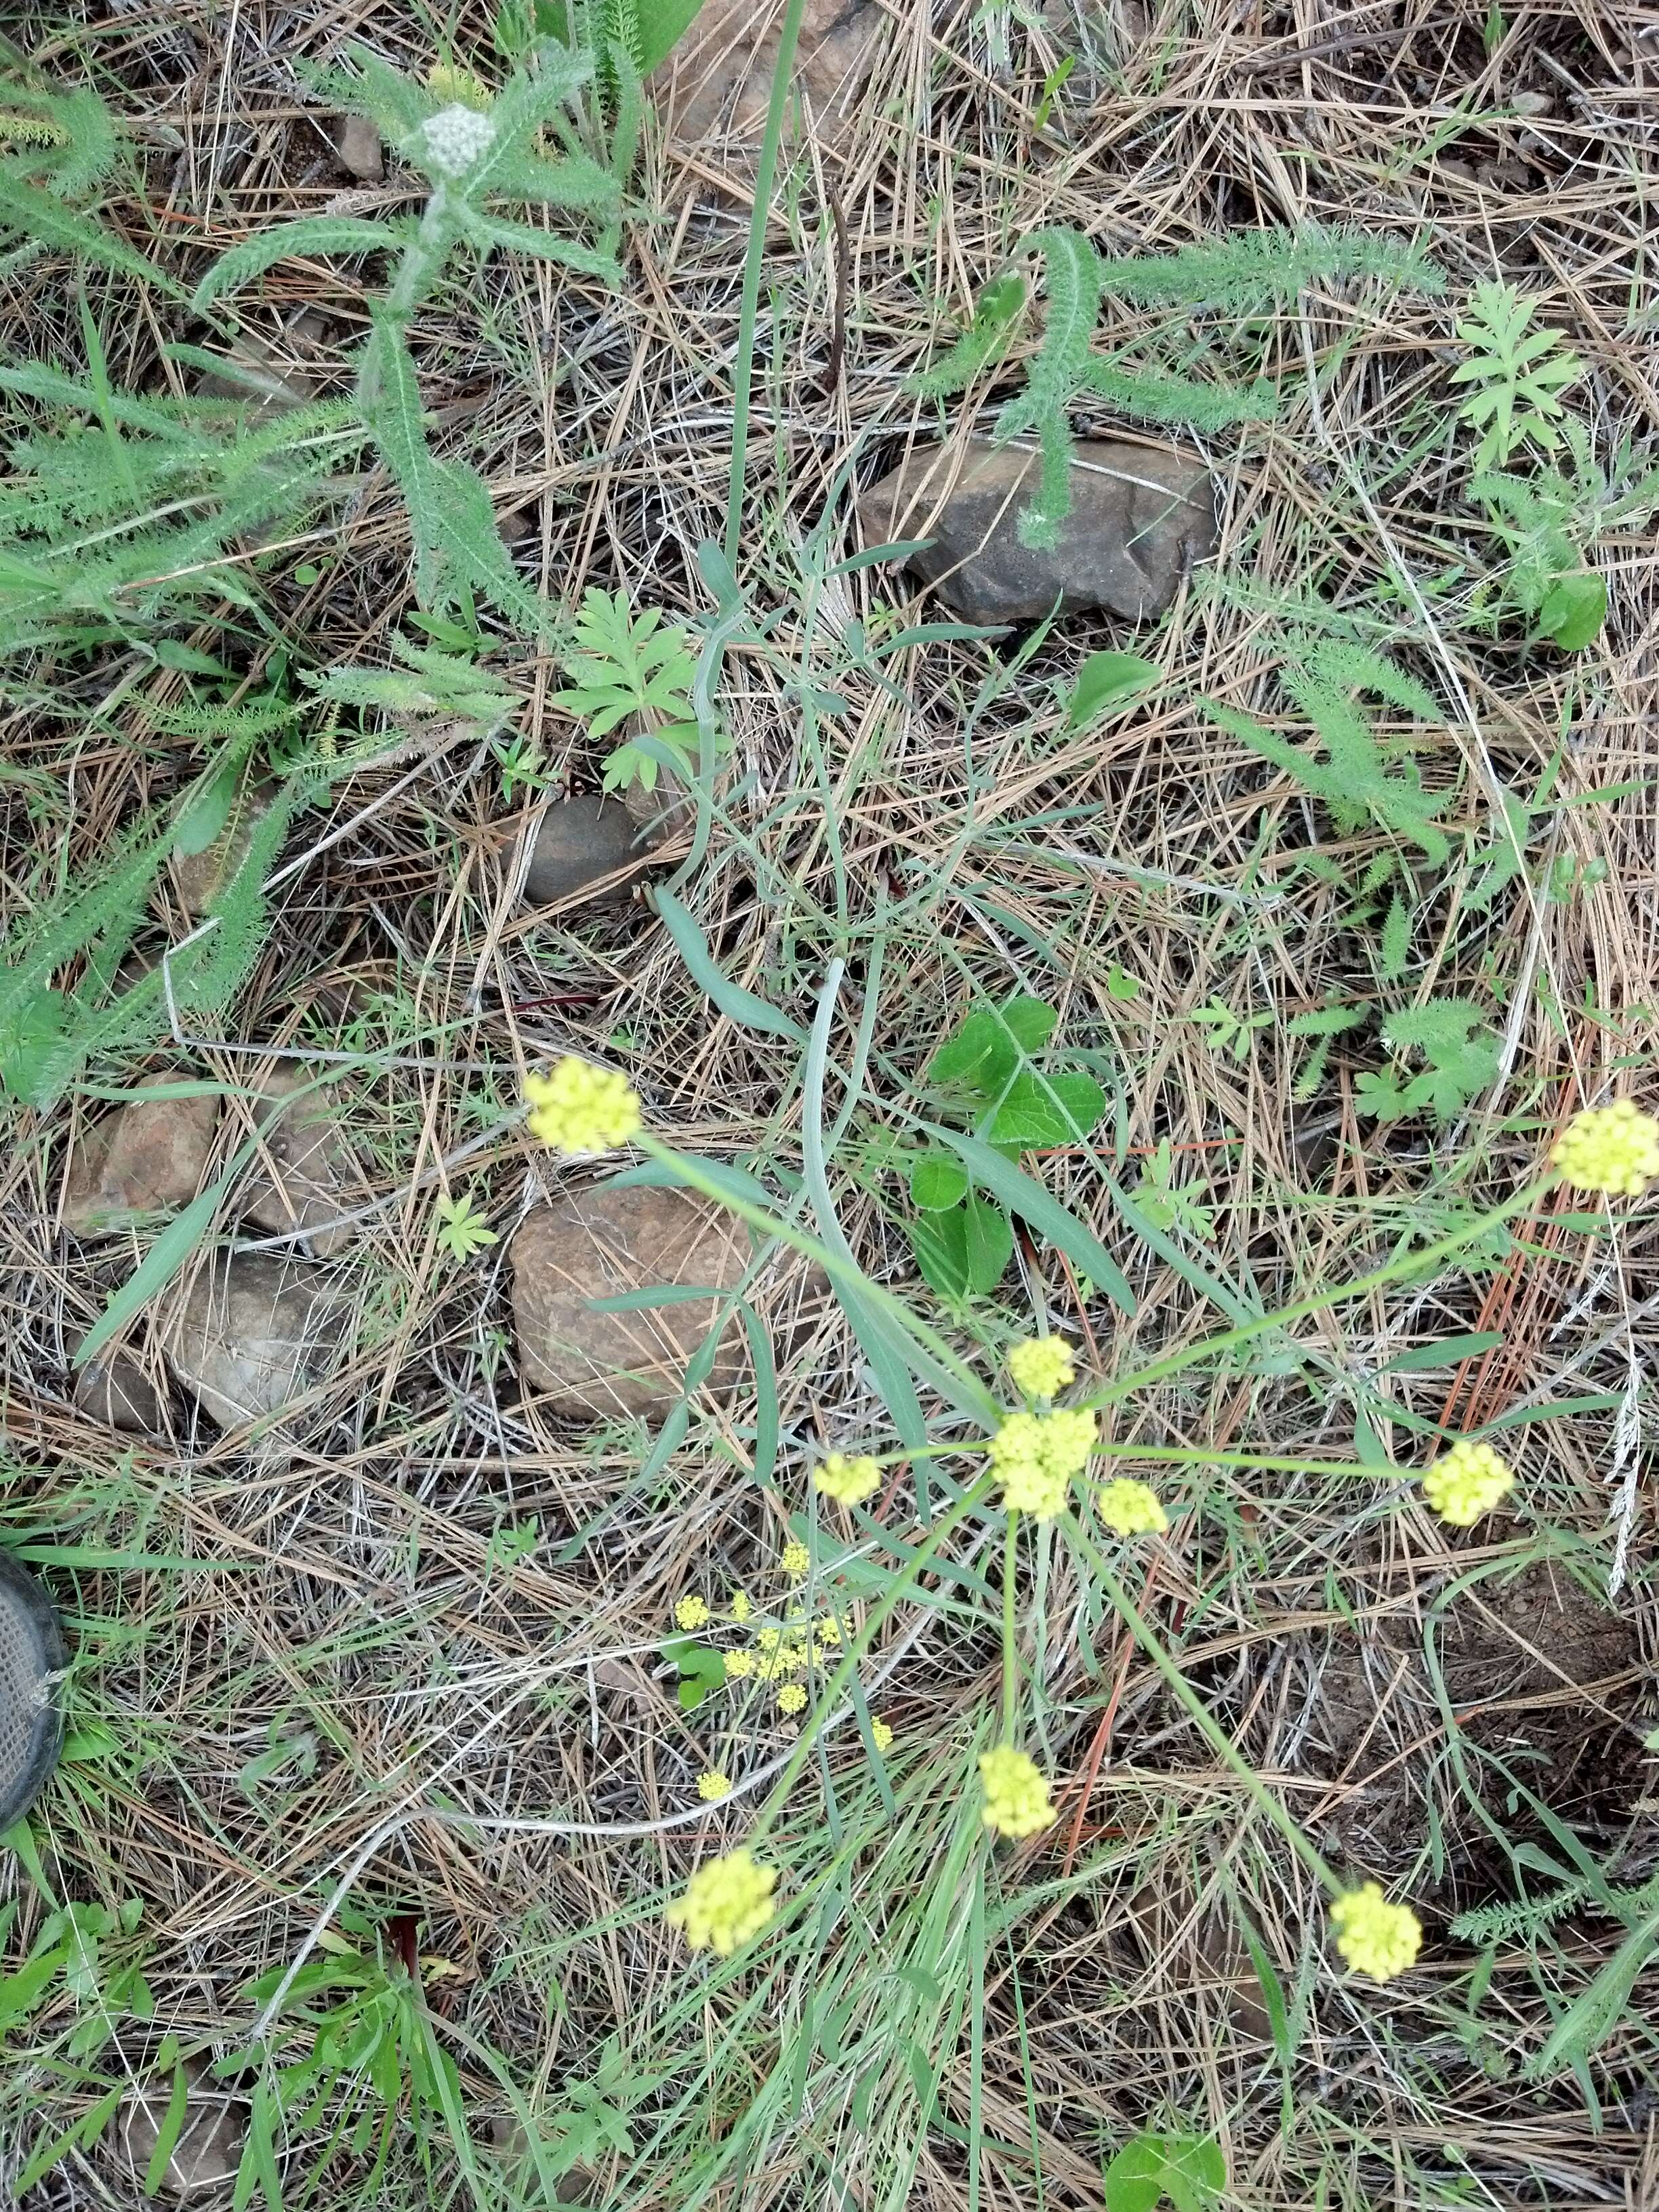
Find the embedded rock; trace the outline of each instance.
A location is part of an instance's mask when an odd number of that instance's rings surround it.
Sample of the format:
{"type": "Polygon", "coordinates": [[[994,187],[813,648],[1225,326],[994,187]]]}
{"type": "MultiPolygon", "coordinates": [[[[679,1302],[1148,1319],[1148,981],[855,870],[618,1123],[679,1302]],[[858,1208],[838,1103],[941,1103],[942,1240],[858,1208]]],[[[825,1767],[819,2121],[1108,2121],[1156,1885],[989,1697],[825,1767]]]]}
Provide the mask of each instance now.
{"type": "Polygon", "coordinates": [[[338,1219],[365,1197],[351,1150],[338,1124],[337,1106],[301,1071],[282,1067],[264,1077],[248,1109],[257,1126],[286,1099],[306,1094],[265,1132],[242,1196],[243,1211],[251,1220],[275,1234],[302,1231],[311,1249],[321,1257],[331,1256],[352,1241],[356,1225],[338,1219]]]}
{"type": "MultiPolygon", "coordinates": [[[[231,2192],[240,2165],[246,2132],[247,2108],[238,2098],[217,2087],[207,2068],[198,2062],[186,2062],[186,2107],[182,2127],[161,2177],[157,2194],[170,2202],[197,2204],[231,2192]]],[[[133,2082],[112,2115],[104,2138],[115,2161],[143,2187],[167,2114],[173,2086],[170,2073],[133,2082]]]]}
{"type": "Polygon", "coordinates": [[[272,787],[250,785],[238,795],[232,817],[217,838],[198,853],[186,854],[175,849],[169,862],[172,884],[185,914],[199,920],[222,893],[247,856],[255,829],[268,811],[275,795],[272,787]]]}
{"type": "Polygon", "coordinates": [[[254,1254],[216,1258],[172,1303],[161,1331],[171,1365],[213,1419],[226,1429],[234,1429],[281,1413],[319,1378],[336,1305],[335,1296],[308,1271],[283,1259],[254,1254]]]}
{"type": "Polygon", "coordinates": [[[971,440],[963,449],[935,445],[917,449],[860,498],[858,516],[866,546],[921,538],[932,541],[907,562],[963,619],[984,624],[1024,623],[1061,612],[1101,608],[1138,621],[1165,612],[1191,566],[1212,556],[1217,542],[1214,484],[1202,464],[1174,450],[1113,441],[1079,441],[1071,470],[1073,507],[1051,550],[1029,549],[1018,539],[1018,515],[1036,492],[1041,461],[1036,450],[971,440]]]}
{"type": "Polygon", "coordinates": [[[96,1354],[76,1372],[72,1397],[77,1408],[107,1427],[134,1434],[154,1434],[163,1425],[160,1395],[140,1363],[129,1353],[116,1351],[96,1354]]]}
{"type": "MultiPolygon", "coordinates": [[[[80,1237],[121,1229],[138,1216],[176,1211],[198,1196],[212,1149],[219,1106],[217,1096],[206,1094],[191,1097],[135,1099],[104,1116],[86,1135],[72,1155],[63,1206],[64,1224],[80,1237]]],[[[153,1076],[136,1085],[140,1091],[178,1084],[177,1076],[153,1076]]]]}
{"type": "Polygon", "coordinates": [[[537,908],[560,905],[584,896],[605,900],[627,897],[630,880],[652,858],[653,845],[624,805],[594,795],[580,795],[556,800],[547,808],[536,831],[522,892],[523,903],[537,908]]]}
{"type": "Polygon", "coordinates": [[[380,131],[371,118],[349,113],[342,118],[338,126],[337,145],[339,163],[345,171],[362,182],[379,182],[384,178],[384,149],[380,131]]]}
{"type": "MultiPolygon", "coordinates": [[[[770,98],[784,9],[781,0],[757,9],[748,0],[705,0],[684,39],[651,76],[650,83],[672,139],[683,149],[747,140],[747,151],[757,153],[770,98]]],[[[884,13],[877,0],[805,0],[794,76],[794,89],[819,144],[832,144],[845,133],[859,111],[884,13]]]]}

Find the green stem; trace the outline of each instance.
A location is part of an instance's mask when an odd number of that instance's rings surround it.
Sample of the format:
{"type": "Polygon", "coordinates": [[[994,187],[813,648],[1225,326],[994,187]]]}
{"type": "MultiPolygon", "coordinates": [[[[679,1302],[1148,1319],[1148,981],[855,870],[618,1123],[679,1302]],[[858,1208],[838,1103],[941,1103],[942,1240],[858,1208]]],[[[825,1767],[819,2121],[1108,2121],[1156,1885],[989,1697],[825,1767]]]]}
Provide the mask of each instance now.
{"type": "Polygon", "coordinates": [[[1067,1529],[1088,1559],[1102,1586],[1139,1646],[1157,1668],[1207,1741],[1311,1871],[1333,1895],[1340,1894],[1345,1887],[1303,1830],[1246,1761],[1212,1715],[1104,1561],[1098,1549],[1073,1515],[1066,1515],[1067,1529]]]}
{"type": "Polygon", "coordinates": [[[878,1632],[945,1539],[988,1498],[994,1480],[988,1475],[945,1511],[880,1600],[872,1609],[862,1628],[848,1645],[839,1666],[815,1704],[789,1760],[759,1813],[748,1842],[754,1844],[763,1840],[801,1771],[819,1732],[878,1632]]]}
{"type": "Polygon", "coordinates": [[[741,518],[758,300],[766,232],[795,54],[806,0],[787,0],[774,74],[768,116],[755,181],[750,228],[745,261],[739,336],[733,374],[732,452],[728,485],[724,547],[726,561],[735,563],[741,518]]]}
{"type": "Polygon", "coordinates": [[[1018,1681],[1018,1662],[1015,1615],[1018,1510],[1011,1507],[1007,1511],[1007,1528],[1002,1589],[1003,1686],[1002,1705],[1002,1737],[1010,1747],[1014,1742],[1018,1681]]]}
{"type": "Polygon", "coordinates": [[[1493,1227],[1531,1205],[1561,1179],[1556,1173],[1538,1179],[1498,1207],[1428,1246],[1403,1254],[1366,1276],[1316,1294],[1206,1339],[1109,1382],[1079,1402],[1093,1409],[1118,1402],[1135,1390],[1162,1382],[1207,1358],[1235,1348],[1262,1334],[1382,1288],[1463,1249],[1493,1227]]]}

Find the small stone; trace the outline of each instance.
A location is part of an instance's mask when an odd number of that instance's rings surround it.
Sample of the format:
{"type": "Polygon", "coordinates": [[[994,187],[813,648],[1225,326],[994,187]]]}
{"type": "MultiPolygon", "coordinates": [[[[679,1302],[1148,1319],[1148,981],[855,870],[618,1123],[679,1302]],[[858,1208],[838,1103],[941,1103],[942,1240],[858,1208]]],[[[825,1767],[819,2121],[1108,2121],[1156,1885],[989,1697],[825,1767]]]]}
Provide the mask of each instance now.
{"type": "Polygon", "coordinates": [[[378,182],[384,177],[384,152],[380,131],[371,118],[353,114],[342,118],[337,142],[339,163],[352,177],[364,182],[378,182]]]}
{"type": "Polygon", "coordinates": [[[1191,565],[1212,556],[1217,542],[1214,487],[1201,463],[1170,449],[1112,441],[1079,441],[1071,470],[1073,507],[1054,550],[1032,550],[1018,541],[1018,516],[1036,490],[1040,457],[1032,450],[972,440],[963,451],[935,445],[919,448],[860,499],[858,517],[866,546],[921,537],[933,541],[907,562],[955,612],[976,623],[1011,623],[1042,619],[1058,605],[1062,612],[1099,608],[1139,621],[1166,611],[1191,565]]]}
{"type": "Polygon", "coordinates": [[[226,399],[251,408],[253,419],[258,422],[307,404],[315,397],[315,387],[311,379],[294,363],[283,362],[264,342],[247,332],[233,340],[226,355],[227,370],[204,372],[197,389],[204,396],[226,399]]]}
{"type": "MultiPolygon", "coordinates": [[[[198,2062],[185,2062],[186,2102],[184,2123],[160,2180],[158,2195],[173,2203],[200,2203],[232,2188],[240,2166],[248,2125],[246,2104],[216,2084],[208,2069],[198,2062]]],[[[173,2086],[172,2075],[159,2073],[131,2085],[108,2123],[105,2140],[113,2158],[143,2187],[167,2114],[173,2086]]]]}
{"type": "Polygon", "coordinates": [[[1517,116],[1533,119],[1550,116],[1554,112],[1554,100],[1551,95],[1544,92],[1529,90],[1515,93],[1509,105],[1517,116]]]}
{"type": "MultiPolygon", "coordinates": [[[[97,1354],[76,1371],[73,1391],[74,1404],[102,1425],[129,1433],[154,1435],[163,1426],[160,1394],[141,1364],[129,1353],[118,1351],[97,1354]]],[[[65,1346],[72,1356],[76,1345],[65,1346]]]]}
{"type": "MultiPolygon", "coordinates": [[[[687,34],[649,79],[660,112],[666,115],[670,139],[684,149],[734,140],[749,140],[745,152],[757,153],[779,52],[782,7],[756,8],[750,0],[706,0],[687,34]]],[[[821,145],[834,145],[858,116],[884,15],[879,0],[806,0],[798,45],[793,89],[806,110],[814,137],[821,145]]]]}
{"type": "Polygon", "coordinates": [[[214,1260],[172,1301],[160,1331],[170,1363],[210,1415],[223,1428],[233,1430],[280,1413],[318,1380],[325,1364],[325,1348],[336,1321],[337,1297],[307,1269],[283,1259],[254,1253],[214,1260]]]}
{"type": "Polygon", "coordinates": [[[537,829],[523,886],[522,902],[537,908],[569,902],[580,897],[626,898],[631,877],[649,862],[653,854],[626,805],[594,795],[583,795],[557,799],[548,806],[537,829]]]}
{"type": "MultiPolygon", "coordinates": [[[[103,1117],[87,1134],[72,1155],[63,1208],[64,1224],[79,1237],[120,1230],[137,1217],[178,1211],[194,1199],[201,1189],[213,1146],[219,1107],[218,1096],[206,1093],[184,1097],[135,1099],[103,1117]]],[[[135,1087],[141,1091],[178,1084],[178,1076],[158,1075],[144,1079],[135,1087]]]]}
{"type": "MultiPolygon", "coordinates": [[[[590,1302],[658,1287],[690,1286],[729,1289],[739,1281],[751,1258],[748,1233],[735,1218],[679,1190],[610,1184],[565,1194],[528,1215],[512,1239],[513,1298],[521,1373],[527,1384],[545,1394],[551,1411],[575,1420],[622,1415],[663,1418],[680,1401],[684,1370],[715,1321],[715,1300],[699,1298],[635,1311],[593,1312],[590,1302]]],[[[725,1329],[706,1386],[719,1395],[733,1388],[748,1358],[743,1326],[735,1312],[725,1329]]]]}
{"type": "Polygon", "coordinates": [[[350,1148],[339,1125],[337,1097],[298,1070],[280,1067],[262,1079],[246,1110],[254,1126],[259,1126],[283,1101],[305,1093],[303,1100],[267,1130],[240,1198],[246,1217],[274,1234],[302,1231],[312,1252],[327,1258],[349,1243],[357,1232],[356,1224],[340,1222],[337,1218],[368,1199],[350,1148]]]}

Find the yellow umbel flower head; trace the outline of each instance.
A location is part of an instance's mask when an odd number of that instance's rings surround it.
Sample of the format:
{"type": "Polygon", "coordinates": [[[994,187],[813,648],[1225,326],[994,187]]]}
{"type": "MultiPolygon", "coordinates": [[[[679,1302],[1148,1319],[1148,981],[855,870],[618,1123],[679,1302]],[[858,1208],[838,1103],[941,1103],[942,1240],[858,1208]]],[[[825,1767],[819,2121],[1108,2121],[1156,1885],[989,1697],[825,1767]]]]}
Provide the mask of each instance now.
{"type": "Polygon", "coordinates": [[[700,1595],[690,1594],[678,1600],[674,1607],[674,1618],[677,1625],[683,1632],[692,1632],[706,1625],[709,1619],[709,1610],[706,1601],[700,1595]]]}
{"type": "Polygon", "coordinates": [[[1422,1938],[1421,1924],[1409,1908],[1388,1903],[1376,1881],[1367,1881],[1359,1888],[1337,1898],[1329,1909],[1337,1936],[1336,1948],[1351,1969],[1383,1983],[1408,1970],[1418,1957],[1422,1938]]]}
{"type": "Polygon", "coordinates": [[[735,1589],[729,1594],[729,1612],[733,1622],[742,1626],[750,1620],[752,1610],[751,1601],[747,1592],[740,1589],[735,1589]]]}
{"type": "Polygon", "coordinates": [[[808,1701],[805,1689],[799,1683],[788,1683],[779,1690],[777,1699],[779,1711],[787,1716],[794,1716],[804,1711],[808,1701]]]}
{"type": "Polygon", "coordinates": [[[1057,1816],[1049,1799],[1046,1780],[1035,1763],[1024,1753],[1004,1745],[981,1754],[977,1760],[985,1796],[981,1817],[985,1826],[1003,1835],[1020,1839],[1051,1826],[1057,1816]]]}
{"type": "Polygon", "coordinates": [[[1145,1484],[1130,1479],[1115,1479],[1103,1485],[1097,1496],[1099,1516],[1108,1528],[1120,1536],[1127,1537],[1143,1534],[1164,1532],[1169,1526],[1167,1516],[1155,1493],[1145,1484]]]}
{"type": "Polygon", "coordinates": [[[793,1581],[804,1579],[810,1570],[811,1558],[806,1546],[797,1540],[792,1540],[783,1547],[780,1563],[783,1571],[793,1581]]]}
{"type": "Polygon", "coordinates": [[[1461,1437],[1436,1458],[1421,1480],[1427,1504],[1445,1521],[1461,1528],[1471,1526],[1495,1507],[1514,1484],[1514,1473],[1507,1462],[1488,1444],[1461,1437]]]}
{"type": "Polygon", "coordinates": [[[729,1795],[732,1787],[728,1776],[717,1770],[712,1770],[703,1773],[698,1779],[697,1788],[700,1799],[708,1802],[717,1802],[729,1795]]]}
{"type": "Polygon", "coordinates": [[[754,1655],[747,1650],[737,1649],[726,1653],[723,1658],[726,1678],[734,1680],[746,1678],[754,1671],[754,1655]]]}
{"type": "Polygon", "coordinates": [[[894,1738],[894,1730],[886,1721],[878,1717],[872,1717],[870,1723],[872,1740],[878,1752],[884,1755],[890,1749],[894,1738]]]}
{"type": "Polygon", "coordinates": [[[855,1505],[872,1495],[881,1485],[881,1470],[873,1456],[850,1457],[833,1451],[814,1472],[813,1480],[816,1489],[847,1506],[855,1505]]]}
{"type": "Polygon", "coordinates": [[[1586,1108],[1573,1116],[1549,1156],[1551,1165],[1559,1170],[1569,1183],[1578,1188],[1637,1197],[1642,1195],[1650,1179],[1659,1176],[1659,1120],[1638,1109],[1626,1098],[1604,1108],[1586,1108]]]}
{"type": "Polygon", "coordinates": [[[746,1848],[741,1847],[701,1867],[691,1875],[684,1898],[666,1911],[668,1923],[683,1929],[692,1949],[708,1948],[726,1958],[766,1925],[774,1911],[772,1893],[777,1880],[777,1869],[757,1864],[746,1848]]]}
{"type": "Polygon", "coordinates": [[[1009,1371],[1018,1388],[1030,1398],[1051,1398],[1073,1382],[1074,1371],[1072,1348],[1060,1338],[1047,1334],[1020,1342],[1011,1350],[1006,1359],[1009,1371]]]}
{"type": "Polygon", "coordinates": [[[530,1109],[527,1125],[534,1137],[563,1156],[574,1156],[606,1151],[625,1143],[642,1126],[639,1099],[620,1074],[597,1067],[576,1055],[566,1055],[556,1063],[550,1075],[526,1074],[524,1089],[530,1109]]]}
{"type": "Polygon", "coordinates": [[[1065,1510],[1071,1481],[1085,1469],[1097,1437],[1096,1416],[1086,1410],[1060,1408],[1044,1413],[1021,1412],[1007,1414],[988,1447],[990,1462],[1002,1486],[1005,1510],[1027,1512],[1039,1518],[1050,1518],[1065,1510]]]}

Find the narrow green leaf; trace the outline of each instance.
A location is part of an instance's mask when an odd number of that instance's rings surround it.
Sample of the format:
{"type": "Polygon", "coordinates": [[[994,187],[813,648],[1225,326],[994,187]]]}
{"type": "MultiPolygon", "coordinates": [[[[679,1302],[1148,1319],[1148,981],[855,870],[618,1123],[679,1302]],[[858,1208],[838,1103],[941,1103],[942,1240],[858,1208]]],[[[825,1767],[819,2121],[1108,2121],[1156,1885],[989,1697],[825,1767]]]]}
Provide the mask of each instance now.
{"type": "Polygon", "coordinates": [[[671,890],[660,887],[656,894],[656,907],[695,981],[723,1015],[742,1026],[781,1036],[803,1047],[806,1042],[806,1033],[784,1012],[729,979],[717,963],[699,924],[671,890]]]}
{"type": "Polygon", "coordinates": [[[1134,1300],[1120,1268],[1099,1240],[1040,1185],[990,1146],[964,1133],[934,1127],[927,1133],[957,1153],[975,1185],[996,1197],[1009,1212],[1025,1220],[1033,1230],[1066,1254],[1127,1314],[1134,1312],[1134,1300]]]}

